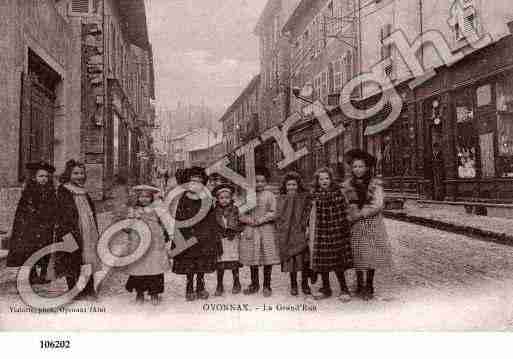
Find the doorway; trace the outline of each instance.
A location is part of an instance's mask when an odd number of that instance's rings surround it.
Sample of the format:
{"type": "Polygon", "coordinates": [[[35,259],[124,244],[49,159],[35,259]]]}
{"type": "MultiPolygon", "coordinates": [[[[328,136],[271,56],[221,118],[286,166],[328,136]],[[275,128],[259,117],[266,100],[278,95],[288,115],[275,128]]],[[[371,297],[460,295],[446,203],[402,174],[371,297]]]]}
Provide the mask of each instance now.
{"type": "Polygon", "coordinates": [[[439,98],[427,101],[424,105],[424,122],[426,131],[425,152],[425,174],[430,183],[430,190],[429,197],[434,200],[443,201],[446,193],[445,184],[445,168],[443,152],[443,139],[442,112],[439,98]]]}
{"type": "Polygon", "coordinates": [[[45,161],[53,165],[54,160],[54,145],[55,139],[54,128],[56,96],[56,87],[60,80],[59,76],[53,69],[34,53],[29,50],[28,59],[28,72],[23,74],[22,81],[21,115],[20,132],[20,159],[19,163],[20,169],[20,180],[24,180],[25,167],[28,162],[45,161]]]}

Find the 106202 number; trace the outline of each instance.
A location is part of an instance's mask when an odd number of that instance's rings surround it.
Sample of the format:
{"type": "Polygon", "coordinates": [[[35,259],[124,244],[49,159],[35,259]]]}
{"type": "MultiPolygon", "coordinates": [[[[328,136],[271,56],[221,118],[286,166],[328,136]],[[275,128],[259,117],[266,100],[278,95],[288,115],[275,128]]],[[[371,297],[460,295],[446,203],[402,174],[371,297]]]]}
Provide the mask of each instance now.
{"type": "Polygon", "coordinates": [[[70,341],[68,340],[40,340],[40,349],[70,349],[70,341]]]}

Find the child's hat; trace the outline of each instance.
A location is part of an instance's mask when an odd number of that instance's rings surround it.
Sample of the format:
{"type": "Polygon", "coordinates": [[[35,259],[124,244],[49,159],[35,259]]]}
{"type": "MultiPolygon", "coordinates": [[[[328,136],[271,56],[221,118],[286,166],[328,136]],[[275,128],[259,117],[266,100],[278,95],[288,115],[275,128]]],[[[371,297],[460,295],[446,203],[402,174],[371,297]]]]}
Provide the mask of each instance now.
{"type": "Polygon", "coordinates": [[[139,185],[135,186],[131,189],[135,192],[143,192],[143,191],[147,192],[156,193],[160,193],[160,189],[156,187],[147,185],[139,185]]]}
{"type": "Polygon", "coordinates": [[[231,194],[235,193],[235,189],[232,185],[228,183],[223,183],[225,184],[221,184],[215,187],[213,191],[213,195],[217,197],[220,193],[224,192],[228,192],[231,194]]]}
{"type": "Polygon", "coordinates": [[[55,171],[55,167],[54,167],[47,162],[45,161],[41,161],[39,162],[35,162],[29,163],[26,165],[26,169],[35,171],[40,170],[45,170],[50,173],[54,173],[55,171]]]}

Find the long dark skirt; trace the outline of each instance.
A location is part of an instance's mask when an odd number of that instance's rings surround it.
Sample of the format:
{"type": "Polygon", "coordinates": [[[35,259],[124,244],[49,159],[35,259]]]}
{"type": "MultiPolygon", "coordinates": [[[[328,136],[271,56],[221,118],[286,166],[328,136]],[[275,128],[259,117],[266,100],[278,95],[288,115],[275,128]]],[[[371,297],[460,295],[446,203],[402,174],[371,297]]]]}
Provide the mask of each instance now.
{"type": "Polygon", "coordinates": [[[309,268],[310,262],[310,255],[309,250],[307,247],[305,250],[283,262],[281,266],[281,271],[287,273],[300,272],[309,268]]]}
{"type": "Polygon", "coordinates": [[[213,273],[217,268],[217,257],[215,253],[212,255],[206,255],[202,257],[192,258],[178,258],[178,257],[173,260],[173,272],[177,274],[207,273],[213,273]]]}
{"type": "Polygon", "coordinates": [[[217,262],[216,267],[218,268],[216,269],[227,270],[231,270],[238,269],[244,266],[238,261],[224,261],[222,262],[217,262]]]}
{"type": "Polygon", "coordinates": [[[160,294],[164,292],[164,274],[158,274],[156,275],[130,275],[127,282],[125,287],[127,291],[132,292],[135,290],[137,293],[141,293],[148,292],[149,295],[153,295],[160,294]]]}

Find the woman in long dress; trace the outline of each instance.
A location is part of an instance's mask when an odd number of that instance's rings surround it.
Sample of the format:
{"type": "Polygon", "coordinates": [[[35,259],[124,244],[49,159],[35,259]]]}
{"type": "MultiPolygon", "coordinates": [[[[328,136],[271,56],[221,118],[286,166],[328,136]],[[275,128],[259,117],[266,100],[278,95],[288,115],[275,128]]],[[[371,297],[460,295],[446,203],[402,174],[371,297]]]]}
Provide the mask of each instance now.
{"type": "Polygon", "coordinates": [[[351,168],[351,178],[344,182],[343,187],[346,194],[350,201],[350,211],[348,217],[352,224],[351,229],[351,243],[357,279],[357,296],[369,301],[374,295],[374,277],[376,269],[391,272],[392,262],[392,250],[387,234],[383,218],[384,198],[383,186],[380,179],[373,177],[372,171],[376,163],[374,156],[360,150],[351,150],[345,155],[351,168]],[[364,283],[364,274],[366,278],[364,283]]]}
{"type": "MultiPolygon", "coordinates": [[[[65,276],[69,289],[74,288],[79,278],[82,265],[91,265],[93,274],[101,269],[100,262],[97,252],[97,246],[99,238],[99,234],[95,209],[93,202],[84,186],[87,178],[84,164],[71,159],[66,164],[65,170],[60,179],[61,184],[57,191],[57,199],[58,209],[56,235],[58,240],[72,239],[80,247],[72,253],[58,252],[56,258],[56,274],[65,276]]],[[[93,276],[91,275],[85,287],[78,297],[96,297],[93,276]]]]}
{"type": "MultiPolygon", "coordinates": [[[[9,243],[9,250],[6,263],[8,267],[21,267],[37,251],[53,243],[56,217],[56,194],[54,185],[51,176],[55,172],[55,168],[49,164],[44,162],[30,163],[26,166],[29,173],[29,177],[26,183],[16,210],[12,234],[9,243]]],[[[45,284],[49,282],[46,278],[49,260],[49,256],[45,256],[36,263],[30,270],[30,275],[29,280],[31,284],[45,284]],[[40,267],[40,274],[37,273],[36,267],[40,267]]]]}

